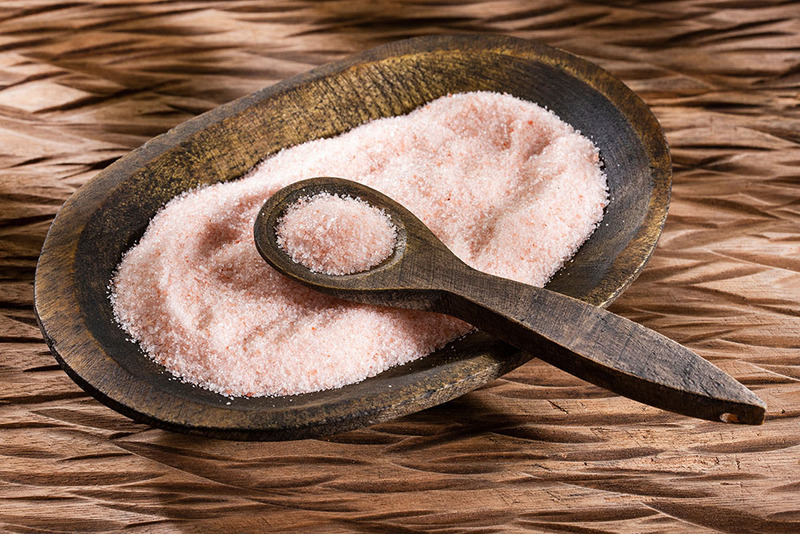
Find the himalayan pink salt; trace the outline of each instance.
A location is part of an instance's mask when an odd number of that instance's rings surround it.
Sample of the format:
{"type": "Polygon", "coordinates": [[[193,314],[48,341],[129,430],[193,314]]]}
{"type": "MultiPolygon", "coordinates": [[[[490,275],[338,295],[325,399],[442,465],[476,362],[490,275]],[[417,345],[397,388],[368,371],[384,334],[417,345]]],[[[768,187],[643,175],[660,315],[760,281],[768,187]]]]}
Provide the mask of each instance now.
{"type": "Polygon", "coordinates": [[[310,198],[301,199],[289,207],[278,222],[276,229],[277,243],[296,262],[315,272],[336,275],[350,274],[365,271],[377,265],[390,256],[394,249],[396,238],[396,228],[384,211],[372,206],[363,200],[324,193],[320,193],[310,198]]]}
{"type": "Polygon", "coordinates": [[[442,97],[404,116],[372,121],[335,138],[315,140],[283,151],[265,160],[240,180],[211,186],[177,197],[154,217],[140,242],[125,255],[114,278],[112,301],[120,323],[151,357],[182,379],[228,395],[287,395],[340,387],[425,355],[471,330],[468,324],[437,314],[354,304],[325,296],[280,276],[261,259],[253,243],[252,226],[259,208],[274,192],[290,183],[315,176],[340,176],[371,186],[406,206],[469,266],[494,274],[541,287],[595,230],[607,202],[606,182],[595,146],[554,114],[534,104],[506,95],[481,92],[442,97]]]}

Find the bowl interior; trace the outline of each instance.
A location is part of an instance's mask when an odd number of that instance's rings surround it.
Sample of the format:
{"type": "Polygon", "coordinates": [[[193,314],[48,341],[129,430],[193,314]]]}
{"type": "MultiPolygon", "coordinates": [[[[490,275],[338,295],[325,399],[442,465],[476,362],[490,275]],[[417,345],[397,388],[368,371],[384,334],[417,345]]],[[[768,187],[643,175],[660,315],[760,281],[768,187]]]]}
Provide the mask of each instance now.
{"type": "Polygon", "coordinates": [[[444,402],[489,381],[532,358],[481,333],[472,334],[427,357],[342,389],[289,397],[231,399],[179,381],[142,353],[115,321],[108,295],[108,284],[124,252],[139,240],[152,216],[172,197],[198,186],[239,178],[258,162],[281,149],[316,138],[336,135],[373,119],[404,114],[429,101],[446,94],[480,90],[503,92],[546,106],[598,144],[608,178],[611,200],[602,224],[572,259],[553,278],[547,287],[600,306],[613,301],[638,274],[654,249],[666,215],[671,177],[669,153],[658,123],[644,104],[621,82],[587,61],[536,43],[501,37],[458,36],[423,38],[391,44],[305,74],[221,107],[181,125],[116,162],[73,195],[58,214],[45,243],[36,276],[36,310],[45,339],[64,368],[78,384],[111,407],[135,419],[169,429],[232,439],[291,439],[322,435],[384,420],[444,402]]]}

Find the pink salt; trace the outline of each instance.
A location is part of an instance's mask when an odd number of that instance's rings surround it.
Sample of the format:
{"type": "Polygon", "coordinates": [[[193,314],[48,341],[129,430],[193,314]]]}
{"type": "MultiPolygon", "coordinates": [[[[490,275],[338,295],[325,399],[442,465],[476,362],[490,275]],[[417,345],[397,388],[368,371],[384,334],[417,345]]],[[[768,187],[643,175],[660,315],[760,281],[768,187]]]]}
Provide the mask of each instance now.
{"type": "Polygon", "coordinates": [[[393,253],[396,237],[396,228],[386,214],[363,200],[324,193],[320,193],[310,198],[301,199],[286,210],[276,227],[277,243],[294,261],[303,265],[312,271],[332,275],[350,274],[364,271],[379,264],[393,253]]]}
{"type": "Polygon", "coordinates": [[[490,273],[541,287],[595,230],[607,201],[606,183],[595,146],[554,114],[538,106],[507,95],[480,92],[442,97],[404,116],[373,121],[335,138],[312,141],[283,151],[264,161],[241,180],[212,186],[177,197],[155,216],[140,242],[125,255],[114,278],[112,300],[120,323],[151,357],[182,379],[228,395],[288,395],[333,388],[353,383],[429,353],[471,330],[468,324],[432,313],[357,305],[322,295],[280,276],[261,259],[253,243],[252,224],[261,204],[280,187],[313,176],[338,176],[365,183],[404,204],[468,265],[490,273]]]}

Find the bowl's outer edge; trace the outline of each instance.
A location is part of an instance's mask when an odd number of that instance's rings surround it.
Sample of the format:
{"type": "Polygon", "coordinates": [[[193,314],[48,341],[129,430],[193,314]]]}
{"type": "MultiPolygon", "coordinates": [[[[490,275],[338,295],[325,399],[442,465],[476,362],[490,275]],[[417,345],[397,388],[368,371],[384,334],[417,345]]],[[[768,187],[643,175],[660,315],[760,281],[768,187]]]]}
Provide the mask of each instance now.
{"type": "Polygon", "coordinates": [[[636,116],[631,124],[645,141],[649,154],[654,192],[645,220],[633,243],[631,260],[626,278],[611,281],[584,299],[598,305],[606,305],[615,299],[638,275],[653,251],[666,217],[671,181],[671,163],[665,137],[656,119],[639,98],[619,80],[592,64],[568,53],[538,43],[500,36],[455,35],[417,38],[388,44],[341,61],[323,66],[207,112],[155,138],[105,169],[67,200],[58,213],[47,235],[37,267],[34,294],[34,309],[45,340],[58,361],[72,379],[85,390],[114,409],[136,420],[167,429],[230,439],[295,439],[342,431],[381,421],[438,404],[472,390],[523,363],[531,357],[510,349],[505,353],[487,357],[446,387],[413,391],[416,396],[395,404],[388,394],[375,399],[375,404],[361,406],[358,414],[327,413],[313,419],[270,427],[262,418],[240,419],[222,405],[218,408],[187,406],[171,409],[167,398],[142,386],[120,368],[91,334],[79,313],[69,314],[79,309],[77,289],[70,284],[75,274],[75,255],[79,238],[94,210],[102,204],[104,195],[117,187],[139,168],[171,151],[210,125],[221,123],[255,105],[288,93],[296,87],[340,73],[391,58],[447,50],[516,55],[533,60],[546,61],[579,77],[609,99],[620,92],[628,97],[615,103],[626,116],[636,116]],[[100,384],[95,378],[99,373],[105,376],[100,384]],[[163,416],[166,408],[170,417],[163,416]]]}

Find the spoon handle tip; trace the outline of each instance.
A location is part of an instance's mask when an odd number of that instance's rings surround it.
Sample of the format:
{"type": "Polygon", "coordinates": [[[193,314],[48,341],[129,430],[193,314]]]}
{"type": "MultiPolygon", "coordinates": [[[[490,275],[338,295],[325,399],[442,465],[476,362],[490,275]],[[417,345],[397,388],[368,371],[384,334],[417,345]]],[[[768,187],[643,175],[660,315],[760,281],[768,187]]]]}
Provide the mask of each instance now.
{"type": "Polygon", "coordinates": [[[478,272],[467,267],[459,283],[449,289],[451,298],[442,300],[442,311],[467,321],[479,328],[578,377],[632,399],[667,410],[708,420],[745,424],[762,424],[767,406],[750,390],[715,366],[690,350],[658,333],[634,322],[579,300],[553,292],[478,272]]]}

